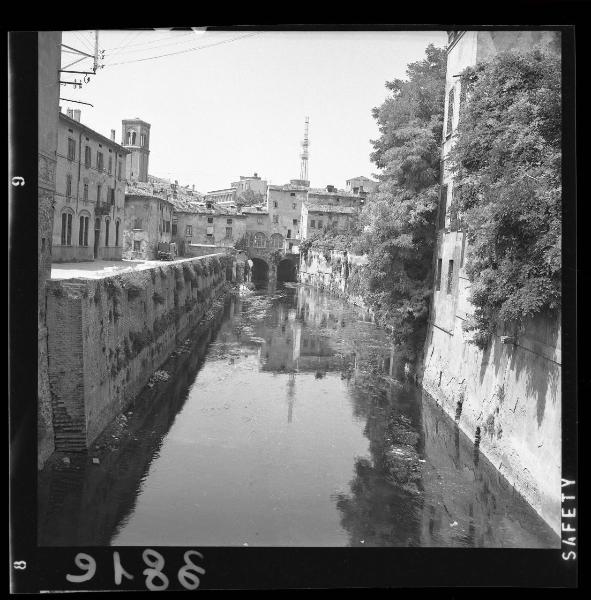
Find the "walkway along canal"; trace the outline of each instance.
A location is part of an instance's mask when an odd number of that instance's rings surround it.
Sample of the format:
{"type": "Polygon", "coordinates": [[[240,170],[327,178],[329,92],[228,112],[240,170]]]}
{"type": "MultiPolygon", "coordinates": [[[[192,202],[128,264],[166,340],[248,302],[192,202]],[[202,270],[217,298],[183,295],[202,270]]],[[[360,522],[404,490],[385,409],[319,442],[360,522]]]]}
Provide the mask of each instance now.
{"type": "Polygon", "coordinates": [[[87,453],[54,453],[39,476],[39,545],[82,545],[277,546],[374,546],[559,547],[559,537],[511,487],[445,413],[417,386],[405,380],[385,333],[367,319],[361,310],[311,287],[289,285],[228,299],[207,323],[199,324],[185,344],[177,349],[127,411],[114,421],[95,441],[87,453]]]}

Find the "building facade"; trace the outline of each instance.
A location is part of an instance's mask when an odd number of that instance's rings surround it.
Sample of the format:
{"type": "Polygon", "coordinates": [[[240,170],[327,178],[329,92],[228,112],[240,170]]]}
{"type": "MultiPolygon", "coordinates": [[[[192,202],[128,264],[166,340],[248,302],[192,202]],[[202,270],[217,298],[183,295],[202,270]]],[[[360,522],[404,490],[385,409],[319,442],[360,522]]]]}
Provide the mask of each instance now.
{"type": "Polygon", "coordinates": [[[56,198],[53,229],[53,262],[90,261],[97,259],[108,260],[122,260],[122,227],[125,191],[125,164],[128,151],[113,140],[98,133],[81,123],[79,111],[69,111],[70,115],[59,113],[57,160],[56,171],[56,198]]]}
{"type": "Polygon", "coordinates": [[[318,233],[329,230],[335,231],[344,231],[348,230],[356,219],[358,214],[358,210],[355,206],[322,205],[307,201],[302,205],[301,222],[301,239],[304,240],[318,233]]]}
{"type": "Polygon", "coordinates": [[[48,373],[46,303],[46,282],[51,276],[52,252],[58,135],[59,76],[62,32],[38,32],[38,204],[37,208],[38,218],[38,407],[37,415],[38,441],[38,467],[41,468],[54,449],[54,436],[50,387],[48,373]]]}
{"type": "Polygon", "coordinates": [[[269,234],[275,236],[274,240],[278,240],[279,234],[284,240],[285,249],[289,249],[298,243],[300,236],[302,206],[307,197],[308,188],[300,184],[300,180],[291,180],[289,184],[283,185],[269,185],[267,192],[267,209],[269,216],[269,234]]]}
{"type": "Polygon", "coordinates": [[[378,183],[364,176],[359,176],[346,181],[346,190],[354,194],[363,195],[367,195],[373,192],[377,189],[378,183]]]}
{"type": "Polygon", "coordinates": [[[126,119],[122,121],[122,145],[128,150],[129,154],[126,165],[125,178],[130,182],[148,182],[150,131],[150,124],[140,119],[136,118],[134,119],[126,119]]]}
{"type": "Polygon", "coordinates": [[[509,324],[500,328],[486,350],[480,350],[470,342],[461,325],[473,314],[473,307],[468,300],[471,285],[465,269],[468,250],[461,219],[451,219],[450,212],[454,189],[454,179],[448,160],[459,121],[460,103],[470,101],[461,88],[460,73],[467,67],[488,59],[505,50],[529,50],[538,44],[553,52],[559,52],[559,33],[546,31],[449,31],[442,153],[442,170],[434,270],[435,276],[428,333],[423,356],[423,386],[458,423],[461,429],[471,438],[479,440],[479,448],[500,470],[510,483],[557,532],[560,527],[560,484],[561,462],[560,427],[561,418],[560,385],[561,371],[560,322],[540,315],[527,324],[524,334],[508,343],[509,324]]]}
{"type": "Polygon", "coordinates": [[[236,190],[237,195],[250,191],[255,194],[265,196],[267,191],[267,181],[261,179],[255,171],[254,176],[241,176],[239,181],[231,183],[231,187],[236,190]]]}
{"type": "Polygon", "coordinates": [[[123,259],[152,260],[157,259],[158,243],[170,243],[172,239],[173,203],[164,198],[152,195],[148,192],[136,187],[129,186],[125,198],[125,215],[123,229],[123,259]]]}

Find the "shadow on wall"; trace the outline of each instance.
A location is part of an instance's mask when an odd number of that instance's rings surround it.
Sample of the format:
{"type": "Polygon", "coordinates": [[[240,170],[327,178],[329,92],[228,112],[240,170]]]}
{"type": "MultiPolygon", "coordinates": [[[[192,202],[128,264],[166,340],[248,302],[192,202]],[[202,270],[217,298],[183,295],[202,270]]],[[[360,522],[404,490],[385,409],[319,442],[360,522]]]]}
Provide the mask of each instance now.
{"type": "Polygon", "coordinates": [[[516,379],[520,378],[522,371],[525,371],[526,379],[526,388],[528,396],[535,396],[537,400],[537,417],[538,427],[543,423],[549,389],[551,398],[556,401],[560,393],[559,387],[561,376],[561,365],[549,357],[555,348],[559,347],[560,323],[560,317],[544,314],[537,317],[529,323],[522,339],[526,347],[514,347],[511,359],[510,368],[515,371],[516,379]]]}

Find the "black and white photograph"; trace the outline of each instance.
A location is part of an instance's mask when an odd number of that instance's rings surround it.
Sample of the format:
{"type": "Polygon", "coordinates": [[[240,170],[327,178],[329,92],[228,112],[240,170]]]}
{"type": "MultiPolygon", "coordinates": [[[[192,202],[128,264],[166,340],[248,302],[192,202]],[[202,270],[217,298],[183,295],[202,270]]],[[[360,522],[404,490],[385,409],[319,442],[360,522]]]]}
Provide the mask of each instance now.
{"type": "MultiPolygon", "coordinates": [[[[565,81],[571,31],[558,26],[464,27],[227,27],[37,30],[37,113],[36,185],[11,168],[10,205],[29,192],[29,213],[37,222],[37,316],[37,403],[31,398],[35,493],[32,537],[46,556],[68,556],[59,591],[96,589],[98,576],[103,590],[207,588],[209,550],[225,548],[246,553],[259,549],[370,553],[372,548],[390,549],[397,556],[435,549],[477,557],[484,551],[547,551],[559,569],[577,563],[577,470],[564,471],[565,428],[572,432],[577,396],[563,391],[562,338],[572,331],[574,298],[565,298],[566,244],[572,254],[573,183],[565,180],[575,162],[565,126],[573,109],[565,81]],[[173,567],[166,548],[180,549],[173,567]]],[[[14,552],[13,576],[25,568],[14,552]]]]}

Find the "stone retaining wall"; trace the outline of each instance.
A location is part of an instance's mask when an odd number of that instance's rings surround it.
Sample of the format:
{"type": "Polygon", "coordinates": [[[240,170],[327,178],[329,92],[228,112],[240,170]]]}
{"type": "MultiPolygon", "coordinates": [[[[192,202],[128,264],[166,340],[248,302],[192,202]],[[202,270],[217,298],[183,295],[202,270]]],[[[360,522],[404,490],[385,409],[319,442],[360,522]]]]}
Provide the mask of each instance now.
{"type": "Polygon", "coordinates": [[[50,280],[47,287],[48,365],[55,436],[55,449],[68,451],[85,450],[113,418],[120,414],[146,384],[149,378],[204,315],[227,281],[236,275],[233,258],[216,255],[167,263],[155,268],[125,273],[102,279],[50,280]]]}

